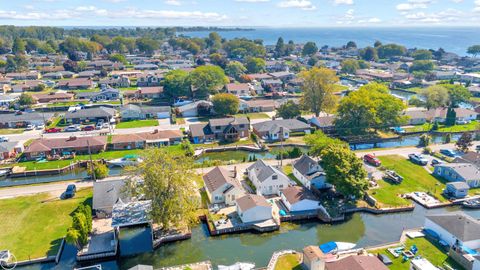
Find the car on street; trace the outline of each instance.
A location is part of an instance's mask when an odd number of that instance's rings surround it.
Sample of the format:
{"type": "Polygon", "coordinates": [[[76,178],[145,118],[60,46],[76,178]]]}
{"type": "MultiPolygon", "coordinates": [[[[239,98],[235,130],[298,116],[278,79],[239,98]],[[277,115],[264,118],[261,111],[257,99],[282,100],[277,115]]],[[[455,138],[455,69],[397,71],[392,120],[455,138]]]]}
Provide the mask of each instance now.
{"type": "Polygon", "coordinates": [[[34,130],[35,128],[35,126],[33,125],[29,125],[24,129],[27,131],[34,130]]]}
{"type": "Polygon", "coordinates": [[[82,127],[82,131],[91,131],[95,130],[95,127],[93,125],[90,125],[82,127]]]}
{"type": "Polygon", "coordinates": [[[416,164],[424,166],[428,164],[428,159],[423,156],[419,154],[412,154],[414,153],[410,154],[409,153],[408,157],[410,161],[416,164]]]}
{"type": "Polygon", "coordinates": [[[7,142],[10,140],[8,138],[4,136],[0,136],[0,142],[7,142]]]}
{"type": "Polygon", "coordinates": [[[62,131],[62,129],[58,128],[49,128],[44,131],[47,133],[57,133],[62,131]]]}
{"type": "Polygon", "coordinates": [[[366,163],[371,165],[377,167],[381,165],[381,161],[378,158],[371,154],[365,154],[363,158],[366,163]]]}
{"type": "Polygon", "coordinates": [[[456,152],[450,149],[441,149],[440,152],[442,154],[449,157],[455,157],[457,155],[456,152]]]}
{"type": "Polygon", "coordinates": [[[69,184],[66,189],[64,195],[64,197],[65,199],[72,198],[75,196],[76,190],[76,185],[72,184],[69,184]]]}
{"type": "Polygon", "coordinates": [[[64,130],[64,132],[75,132],[80,131],[80,128],[79,127],[75,125],[73,125],[66,127],[64,130]]]}
{"type": "Polygon", "coordinates": [[[45,125],[36,125],[35,128],[37,130],[41,130],[45,129],[45,125]]]}

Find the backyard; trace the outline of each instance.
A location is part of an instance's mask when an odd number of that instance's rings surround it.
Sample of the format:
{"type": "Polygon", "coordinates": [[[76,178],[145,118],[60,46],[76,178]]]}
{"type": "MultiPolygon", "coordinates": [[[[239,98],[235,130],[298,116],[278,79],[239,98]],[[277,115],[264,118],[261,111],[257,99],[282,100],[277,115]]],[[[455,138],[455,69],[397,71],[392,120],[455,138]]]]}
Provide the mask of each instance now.
{"type": "Polygon", "coordinates": [[[16,257],[18,261],[37,258],[45,256],[55,255],[58,250],[62,237],[66,235],[66,230],[72,223],[71,214],[81,203],[87,203],[91,204],[92,193],[92,189],[83,189],[78,191],[76,195],[73,199],[63,200],[45,193],[29,196],[0,200],[0,214],[3,218],[0,234],[0,250],[10,250],[16,257]]]}
{"type": "Polygon", "coordinates": [[[116,128],[120,129],[135,128],[147,127],[158,126],[158,120],[154,119],[149,119],[151,120],[138,120],[121,122],[116,125],[116,128]]]}
{"type": "MultiPolygon", "coordinates": [[[[438,130],[435,131],[437,132],[441,132],[445,133],[450,132],[464,132],[477,130],[480,123],[477,121],[473,121],[467,124],[459,125],[457,125],[448,127],[442,124],[438,124],[438,130]]],[[[431,123],[426,123],[424,124],[411,127],[404,129],[408,132],[427,132],[432,130],[433,124],[431,123]]]]}
{"type": "Polygon", "coordinates": [[[387,169],[394,170],[405,179],[399,184],[393,184],[380,179],[379,184],[379,188],[370,190],[369,194],[376,198],[381,207],[397,207],[409,205],[412,203],[408,200],[400,197],[398,195],[418,191],[428,192],[435,194],[435,197],[441,201],[447,200],[442,195],[445,184],[433,176],[426,170],[420,166],[412,163],[402,156],[393,155],[379,157],[382,163],[382,166],[387,169]]]}
{"type": "Polygon", "coordinates": [[[286,254],[279,257],[276,264],[274,269],[277,270],[300,270],[302,269],[301,258],[300,254],[286,254]]]}
{"type": "MultiPolygon", "coordinates": [[[[419,249],[417,254],[430,261],[433,265],[438,266],[442,266],[446,263],[455,269],[464,269],[456,263],[456,262],[449,258],[447,254],[443,251],[442,247],[435,243],[423,237],[419,238],[409,239],[405,242],[405,248],[410,249],[414,244],[419,249]]],[[[387,255],[392,260],[393,264],[389,265],[389,269],[394,270],[410,270],[410,261],[405,261],[404,263],[402,256],[398,258],[394,258],[392,254],[386,250],[376,250],[374,251],[370,251],[371,253],[378,254],[378,253],[387,255]]]]}

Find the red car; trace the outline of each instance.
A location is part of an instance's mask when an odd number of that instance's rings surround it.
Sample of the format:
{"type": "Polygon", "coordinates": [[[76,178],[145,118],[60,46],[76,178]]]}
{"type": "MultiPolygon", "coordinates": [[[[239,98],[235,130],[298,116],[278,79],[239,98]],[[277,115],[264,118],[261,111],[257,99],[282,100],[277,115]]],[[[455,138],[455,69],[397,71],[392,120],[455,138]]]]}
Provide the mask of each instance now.
{"type": "Polygon", "coordinates": [[[82,129],[82,131],[91,131],[95,130],[95,127],[90,125],[88,126],[84,126],[82,129]]]}
{"type": "Polygon", "coordinates": [[[369,164],[377,167],[381,165],[381,161],[373,155],[372,154],[368,154],[364,156],[364,161],[369,164]]]}
{"type": "Polygon", "coordinates": [[[59,128],[48,128],[50,129],[46,129],[45,132],[48,133],[55,133],[63,131],[59,128]]]}

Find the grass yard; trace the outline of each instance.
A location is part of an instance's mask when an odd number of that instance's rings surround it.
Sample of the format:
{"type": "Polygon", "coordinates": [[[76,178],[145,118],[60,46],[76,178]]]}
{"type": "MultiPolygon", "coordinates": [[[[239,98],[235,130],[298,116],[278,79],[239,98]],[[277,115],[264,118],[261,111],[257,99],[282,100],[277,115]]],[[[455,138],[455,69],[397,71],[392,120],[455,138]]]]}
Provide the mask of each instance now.
{"type": "Polygon", "coordinates": [[[47,107],[64,107],[75,106],[79,104],[79,103],[83,103],[85,102],[73,101],[70,101],[66,102],[57,102],[49,103],[48,102],[47,107]]]}
{"type": "Polygon", "coordinates": [[[392,169],[405,178],[402,183],[398,185],[387,182],[383,180],[379,181],[379,188],[370,190],[369,194],[376,198],[381,207],[398,207],[412,204],[409,200],[401,198],[397,195],[418,191],[434,193],[437,198],[442,201],[446,200],[441,194],[445,186],[445,184],[427,172],[424,168],[409,161],[405,157],[396,155],[379,157],[384,167],[388,169],[392,169]]]}
{"type": "MultiPolygon", "coordinates": [[[[448,257],[448,255],[443,251],[442,247],[435,243],[427,239],[422,237],[423,238],[407,239],[405,245],[406,249],[410,249],[412,245],[416,245],[419,250],[417,254],[430,261],[433,265],[438,266],[442,266],[446,263],[455,269],[464,269],[454,261],[448,257]]],[[[394,270],[410,270],[410,261],[403,262],[402,255],[398,258],[394,258],[387,250],[376,250],[369,252],[376,254],[381,253],[389,256],[393,263],[393,264],[389,266],[389,269],[394,270]]]]}
{"type": "Polygon", "coordinates": [[[270,119],[270,117],[265,113],[259,112],[257,113],[248,113],[244,114],[240,113],[235,115],[237,117],[248,117],[250,119],[270,119]]]}
{"type": "Polygon", "coordinates": [[[158,126],[158,120],[154,119],[149,119],[151,120],[139,120],[131,121],[121,122],[116,125],[116,128],[121,129],[136,128],[147,127],[158,126]]]}
{"type": "Polygon", "coordinates": [[[24,129],[0,129],[0,135],[6,135],[15,134],[19,134],[24,132],[24,129]]]}
{"type": "Polygon", "coordinates": [[[73,199],[61,200],[46,193],[36,195],[0,200],[0,214],[3,218],[1,223],[0,238],[0,250],[9,250],[16,256],[17,260],[21,260],[32,259],[56,254],[62,239],[66,234],[66,230],[71,224],[72,220],[70,215],[77,207],[80,203],[91,203],[92,193],[92,189],[83,189],[78,191],[76,195],[73,199]]]}
{"type": "Polygon", "coordinates": [[[284,165],[282,169],[285,174],[292,180],[295,181],[298,186],[303,186],[303,184],[294,176],[293,171],[293,167],[290,163],[289,165],[284,165]]]}
{"type": "Polygon", "coordinates": [[[299,254],[286,254],[279,257],[276,264],[274,269],[277,270],[301,270],[302,268],[301,259],[299,254]]]}
{"type": "MultiPolygon", "coordinates": [[[[439,124],[439,128],[438,128],[437,132],[464,132],[477,130],[480,123],[477,121],[472,121],[472,122],[468,124],[451,126],[452,127],[446,127],[445,125],[439,124]]],[[[408,132],[427,132],[431,130],[434,124],[430,123],[426,123],[422,125],[418,125],[410,128],[406,128],[407,133],[408,132]]]]}

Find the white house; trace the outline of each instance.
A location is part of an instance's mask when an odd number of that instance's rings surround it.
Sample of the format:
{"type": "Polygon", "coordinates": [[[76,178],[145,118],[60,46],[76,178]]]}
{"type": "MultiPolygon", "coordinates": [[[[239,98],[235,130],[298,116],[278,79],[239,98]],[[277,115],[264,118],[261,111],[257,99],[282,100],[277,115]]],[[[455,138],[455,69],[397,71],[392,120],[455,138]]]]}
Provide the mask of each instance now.
{"type": "Polygon", "coordinates": [[[255,187],[257,195],[279,195],[281,189],[288,187],[291,181],[283,172],[271,165],[266,164],[263,160],[259,160],[247,168],[248,177],[251,181],[255,187]]]}
{"type": "Polygon", "coordinates": [[[424,228],[434,231],[440,238],[451,246],[464,246],[473,249],[480,249],[480,221],[473,218],[460,212],[455,213],[431,215],[426,216],[424,228]]]}
{"type": "Polygon", "coordinates": [[[261,222],[267,220],[272,219],[272,207],[266,200],[263,196],[251,194],[248,194],[236,200],[236,209],[239,216],[243,223],[252,223],[261,222]]]}
{"type": "Polygon", "coordinates": [[[296,178],[302,183],[302,185],[309,189],[313,186],[318,189],[322,189],[331,187],[331,185],[326,182],[326,175],[323,169],[317,161],[305,154],[299,159],[293,162],[293,173],[296,178]]]}
{"type": "Polygon", "coordinates": [[[216,167],[210,171],[203,176],[203,178],[205,185],[205,189],[211,203],[216,204],[224,203],[227,205],[235,205],[235,200],[244,195],[244,191],[237,179],[237,174],[236,169],[232,171],[219,167],[216,167]]]}
{"type": "Polygon", "coordinates": [[[445,179],[450,182],[464,182],[468,184],[471,188],[480,187],[480,169],[473,164],[469,163],[446,163],[444,164],[437,164],[434,168],[433,174],[441,177],[445,179]]]}
{"type": "Polygon", "coordinates": [[[325,209],[311,191],[303,187],[295,186],[291,186],[281,190],[281,200],[283,204],[287,207],[288,211],[292,212],[311,211],[321,210],[324,211],[325,209]]]}

